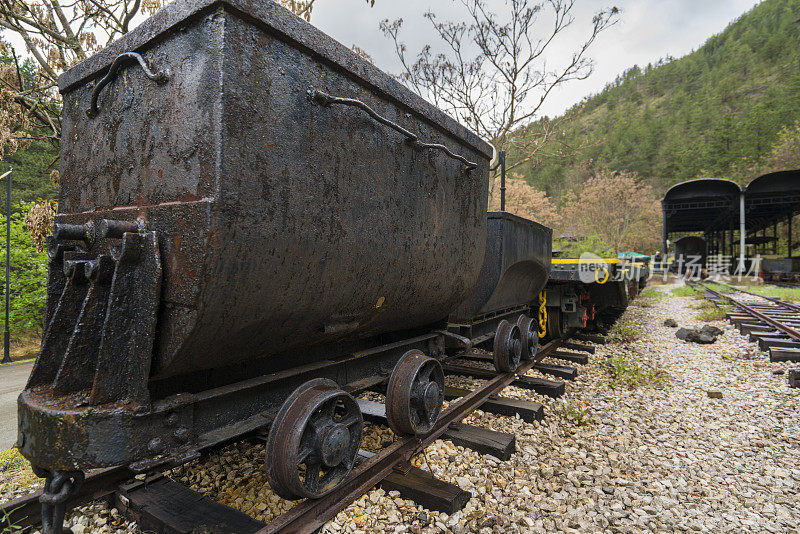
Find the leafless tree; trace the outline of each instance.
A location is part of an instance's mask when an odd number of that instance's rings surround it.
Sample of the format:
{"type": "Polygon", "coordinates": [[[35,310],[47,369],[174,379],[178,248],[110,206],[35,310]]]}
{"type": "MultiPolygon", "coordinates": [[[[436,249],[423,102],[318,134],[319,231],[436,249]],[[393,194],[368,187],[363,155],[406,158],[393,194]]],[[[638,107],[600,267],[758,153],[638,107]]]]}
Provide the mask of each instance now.
{"type": "Polygon", "coordinates": [[[31,68],[25,71],[17,61],[19,83],[9,84],[1,79],[2,89],[12,92],[16,103],[26,109],[47,132],[45,136],[57,141],[60,136],[60,100],[56,89],[58,76],[76,63],[82,60],[129,30],[135,17],[140,14],[153,13],[162,6],[162,0],[0,0],[0,27],[18,36],[24,43],[32,62],[31,68]]]}
{"type": "MultiPolygon", "coordinates": [[[[166,0],[0,0],[0,28],[16,35],[25,45],[30,61],[17,63],[17,77],[0,76],[0,89],[12,96],[15,104],[22,107],[35,121],[43,136],[58,142],[61,133],[60,118],[60,100],[57,90],[58,76],[66,70],[129,31],[142,17],[153,13],[163,6],[166,0]]],[[[315,0],[278,0],[279,3],[309,21],[315,0]]],[[[368,4],[373,5],[375,0],[366,0],[368,4]]]]}
{"type": "Polygon", "coordinates": [[[605,8],[594,14],[588,34],[578,44],[573,44],[571,54],[561,65],[555,65],[550,54],[558,46],[562,46],[560,36],[576,21],[572,11],[577,0],[506,0],[507,9],[501,16],[489,10],[486,0],[456,0],[464,7],[466,22],[441,21],[433,11],[424,14],[438,35],[443,52],[435,52],[432,45],[424,46],[415,58],[409,56],[407,47],[401,39],[402,19],[381,22],[381,30],[394,42],[396,53],[402,65],[401,81],[483,137],[492,141],[498,149],[513,150],[515,157],[509,169],[535,159],[570,151],[558,138],[559,122],[538,116],[542,106],[556,88],[572,80],[583,80],[592,73],[594,63],[587,53],[601,32],[617,22],[619,11],[616,7],[605,8]]]}
{"type": "MultiPolygon", "coordinates": [[[[310,21],[313,8],[316,0],[278,0],[279,3],[299,16],[305,18],[305,20],[310,21]]],[[[370,6],[374,6],[375,0],[365,0],[370,6]]]]}

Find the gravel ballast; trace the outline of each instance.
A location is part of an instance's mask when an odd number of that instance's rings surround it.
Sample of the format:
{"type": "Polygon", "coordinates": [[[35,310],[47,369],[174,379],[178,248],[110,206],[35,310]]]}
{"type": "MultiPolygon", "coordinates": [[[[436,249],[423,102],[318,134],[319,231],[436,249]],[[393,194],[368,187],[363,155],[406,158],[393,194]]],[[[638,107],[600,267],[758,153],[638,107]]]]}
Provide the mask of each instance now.
{"type": "MultiPolygon", "coordinates": [[[[417,465],[473,494],[465,509],[450,516],[424,509],[396,493],[373,489],[338,515],[323,531],[331,533],[402,532],[658,532],[800,532],[800,426],[797,421],[800,390],[788,388],[786,371],[794,365],[773,362],[725,322],[705,323],[696,319],[698,299],[672,296],[669,285],[654,287],[666,296],[630,306],[619,322],[632,325],[642,336],[633,342],[598,345],[574,382],[567,382],[565,398],[554,400],[524,389],[507,388],[502,395],[544,403],[546,421],[530,423],[477,411],[464,422],[517,435],[517,452],[506,463],[439,439],[413,461],[417,465]],[[609,357],[657,370],[658,379],[631,388],[618,386],[608,364],[609,357]],[[724,330],[713,345],[700,345],[677,340],[674,327],[663,326],[668,317],[687,329],[710,324],[724,330]]],[[[209,496],[266,522],[293,505],[274,496],[265,480],[263,443],[240,442],[170,472],[170,476],[209,496]]],[[[109,507],[97,503],[76,513],[71,522],[80,522],[84,532],[126,532],[136,527],[121,523],[109,507]]],[[[365,430],[364,449],[377,450],[393,437],[388,427],[369,424],[365,430]]],[[[479,385],[483,381],[464,377],[447,377],[448,385],[467,388],[479,385]]],[[[19,468],[0,487],[3,495],[10,496],[19,474],[19,468]]]]}

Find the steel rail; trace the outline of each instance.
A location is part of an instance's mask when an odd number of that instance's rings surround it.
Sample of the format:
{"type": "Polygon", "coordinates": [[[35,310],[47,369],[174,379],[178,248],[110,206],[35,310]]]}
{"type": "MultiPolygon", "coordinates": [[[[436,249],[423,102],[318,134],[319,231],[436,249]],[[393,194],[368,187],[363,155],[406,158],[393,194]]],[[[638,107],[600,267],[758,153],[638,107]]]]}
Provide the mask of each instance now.
{"type": "Polygon", "coordinates": [[[724,299],[729,301],[736,306],[742,309],[748,313],[770,325],[783,332],[795,340],[800,341],[800,332],[748,306],[728,295],[725,295],[712,289],[705,284],[701,282],[697,284],[702,286],[705,290],[721,299],[724,299]]]}
{"type": "MultiPolygon", "coordinates": [[[[257,534],[277,532],[310,532],[321,526],[392,472],[398,466],[408,461],[418,452],[431,443],[447,430],[450,424],[459,422],[486,401],[516,379],[517,375],[524,373],[563,344],[564,340],[557,339],[541,347],[533,359],[522,364],[515,372],[502,374],[489,381],[481,388],[448,407],[440,416],[433,430],[427,436],[402,438],[373,456],[358,466],[343,484],[328,496],[315,500],[306,500],[270,523],[257,534]]],[[[88,475],[76,494],[72,495],[65,503],[70,509],[81,504],[102,498],[115,492],[122,481],[133,478],[134,473],[125,467],[119,466],[98,470],[88,475]]],[[[21,527],[35,526],[41,523],[41,489],[0,504],[0,528],[15,525],[21,527]]]]}
{"type": "Polygon", "coordinates": [[[490,380],[481,388],[474,391],[451,405],[443,411],[430,433],[420,437],[403,437],[379,452],[354,469],[350,476],[328,495],[316,500],[305,500],[271,522],[255,534],[292,533],[307,533],[315,531],[391,473],[395,468],[406,464],[416,454],[432,443],[448,429],[451,424],[458,423],[492,396],[498,393],[516,379],[518,375],[523,374],[539,361],[552,353],[564,342],[558,338],[541,347],[534,358],[521,364],[515,372],[501,374],[490,380]]]}

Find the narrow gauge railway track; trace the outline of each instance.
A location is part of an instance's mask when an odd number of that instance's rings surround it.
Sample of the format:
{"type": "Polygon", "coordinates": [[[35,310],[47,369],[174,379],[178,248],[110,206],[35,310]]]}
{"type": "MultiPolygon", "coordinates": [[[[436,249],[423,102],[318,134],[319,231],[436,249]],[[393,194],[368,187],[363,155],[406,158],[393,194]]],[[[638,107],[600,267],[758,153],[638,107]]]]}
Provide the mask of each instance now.
{"type": "Polygon", "coordinates": [[[787,301],[785,301],[777,297],[771,297],[748,291],[726,284],[719,284],[726,287],[729,291],[733,291],[739,293],[749,295],[755,297],[761,298],[772,302],[782,307],[799,312],[800,312],[800,305],[787,301]]]}
{"type": "MultiPolygon", "coordinates": [[[[319,499],[307,499],[266,525],[184,488],[175,499],[184,501],[175,507],[190,521],[193,514],[206,517],[216,514],[221,521],[232,520],[245,531],[261,534],[284,532],[312,532],[321,527],[368,490],[391,475],[407,475],[411,469],[410,459],[437,439],[469,426],[458,424],[475,410],[481,408],[488,412],[504,415],[523,412],[532,419],[542,419],[542,411],[530,408],[534,403],[498,398],[499,393],[510,384],[555,397],[564,393],[564,383],[524,375],[531,369],[568,379],[575,378],[576,368],[542,363],[547,356],[586,364],[586,358],[560,355],[556,349],[565,348],[593,353],[593,346],[571,343],[564,339],[556,339],[542,346],[532,359],[521,362],[516,371],[499,374],[476,367],[452,364],[453,360],[484,361],[486,356],[472,353],[460,353],[447,358],[444,367],[446,375],[464,375],[488,380],[479,388],[471,391],[446,388],[446,398],[455,399],[441,414],[429,434],[419,437],[411,436],[398,438],[389,446],[374,454],[360,451],[358,464],[347,478],[334,491],[319,499]],[[206,509],[193,512],[192,507],[206,509]]],[[[178,485],[160,476],[148,477],[147,482],[132,480],[135,474],[123,466],[91,472],[78,490],[63,503],[68,509],[95,500],[113,497],[119,508],[131,507],[129,516],[140,519],[142,510],[134,511],[126,491],[161,480],[172,485],[172,491],[178,485]]],[[[39,525],[41,521],[40,490],[4,503],[0,509],[8,524],[23,527],[39,525]]],[[[447,492],[440,487],[449,485],[423,473],[422,483],[440,484],[432,491],[447,492]]],[[[160,514],[150,510],[149,521],[160,514]]],[[[163,527],[162,532],[178,532],[163,527]]],[[[161,504],[171,512],[170,504],[161,504]]],[[[383,408],[381,404],[365,402],[383,408]]]]}
{"type": "Polygon", "coordinates": [[[738,328],[743,335],[748,335],[751,341],[757,341],[761,350],[770,352],[770,360],[774,362],[789,361],[800,361],[800,306],[773,298],[760,295],[729,286],[726,293],[715,290],[703,283],[692,283],[693,287],[702,288],[707,298],[716,304],[721,305],[727,302],[737,309],[737,312],[731,312],[726,315],[727,319],[738,328]],[[731,296],[734,291],[760,300],[745,301],[731,296]]]}

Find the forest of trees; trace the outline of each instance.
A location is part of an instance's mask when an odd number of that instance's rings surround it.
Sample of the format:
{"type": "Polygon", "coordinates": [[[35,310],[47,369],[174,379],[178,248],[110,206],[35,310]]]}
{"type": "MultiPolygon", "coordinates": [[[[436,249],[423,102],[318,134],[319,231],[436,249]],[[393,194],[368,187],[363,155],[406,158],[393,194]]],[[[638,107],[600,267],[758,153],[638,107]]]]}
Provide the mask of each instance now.
{"type": "MultiPolygon", "coordinates": [[[[747,183],[759,174],[787,164],[800,165],[796,151],[796,137],[800,113],[800,0],[766,0],[739,18],[693,53],[679,59],[665,58],[655,64],[630,68],[598,94],[585,99],[568,111],[561,125],[565,134],[558,142],[585,148],[570,157],[515,168],[528,183],[557,200],[599,170],[634,172],[657,192],[663,193],[671,184],[699,177],[731,178],[741,183],[747,183]],[[794,145],[796,155],[787,154],[794,145]]],[[[536,132],[537,123],[528,128],[536,132]]]]}

